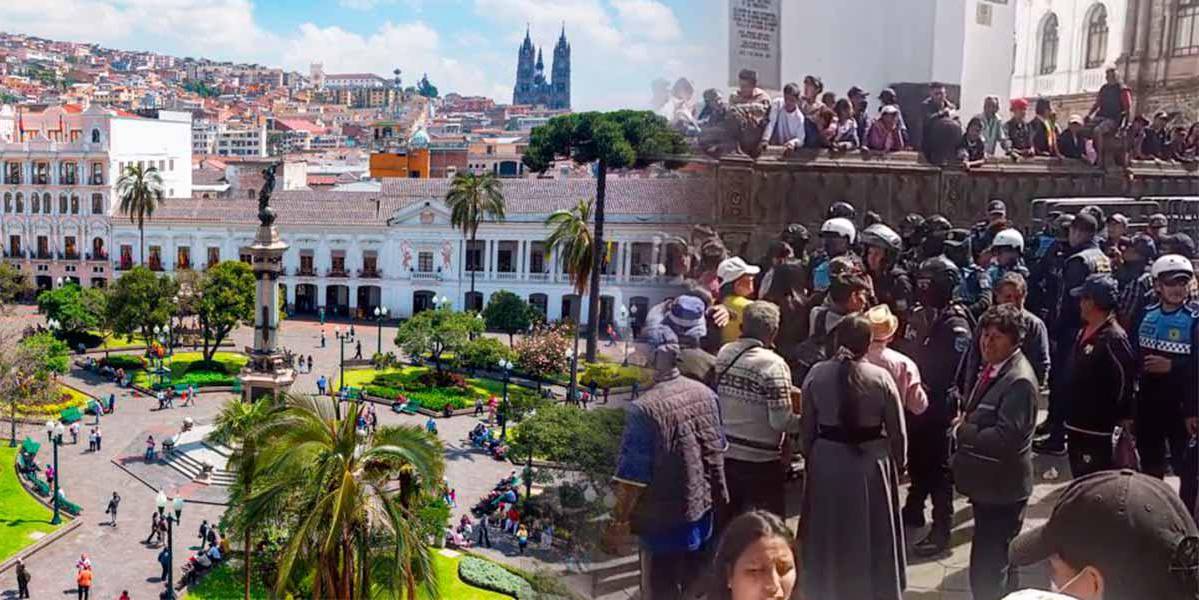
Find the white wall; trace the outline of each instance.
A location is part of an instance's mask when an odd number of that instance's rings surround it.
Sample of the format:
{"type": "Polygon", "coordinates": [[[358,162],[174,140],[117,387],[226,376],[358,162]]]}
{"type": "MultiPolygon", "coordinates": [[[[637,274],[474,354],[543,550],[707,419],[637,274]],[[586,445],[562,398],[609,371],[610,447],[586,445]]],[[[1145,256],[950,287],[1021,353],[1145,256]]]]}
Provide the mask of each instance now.
{"type": "Polygon", "coordinates": [[[1016,9],[1011,3],[1024,0],[1011,0],[1007,5],[983,0],[967,0],[963,4],[963,36],[961,73],[960,77],[961,91],[960,113],[964,121],[981,112],[984,98],[989,95],[997,95],[1001,100],[1001,110],[1006,110],[1007,100],[1011,94],[1011,74],[1013,70],[1013,61],[1016,9]],[[979,24],[979,4],[989,5],[991,16],[990,25],[979,24]]]}
{"type": "Polygon", "coordinates": [[[109,153],[111,178],[115,183],[119,163],[142,160],[149,161],[165,161],[166,168],[162,172],[164,188],[169,192],[173,189],[173,197],[191,197],[191,172],[192,134],[190,121],[119,117],[112,117],[110,121],[109,153]],[[173,159],[174,169],[169,167],[173,159]]]}
{"type": "Polygon", "coordinates": [[[1031,97],[1093,92],[1104,82],[1103,67],[1114,65],[1123,51],[1123,33],[1126,15],[1126,0],[1055,0],[1051,3],[1044,0],[1016,0],[1016,40],[1015,67],[1012,77],[1012,95],[1022,97],[1031,97]],[[1102,4],[1106,9],[1109,31],[1104,66],[1089,70],[1085,69],[1087,30],[1087,20],[1096,6],[1102,4]],[[1042,76],[1039,71],[1041,25],[1050,12],[1057,15],[1059,28],[1059,47],[1056,72],[1042,76]]]}

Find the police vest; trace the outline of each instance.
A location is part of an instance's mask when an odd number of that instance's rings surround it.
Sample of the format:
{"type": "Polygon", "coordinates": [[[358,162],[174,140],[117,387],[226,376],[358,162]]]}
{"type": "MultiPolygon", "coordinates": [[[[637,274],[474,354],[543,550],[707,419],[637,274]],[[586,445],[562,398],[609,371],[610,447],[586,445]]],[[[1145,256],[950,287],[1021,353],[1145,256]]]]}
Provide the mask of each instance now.
{"type": "Polygon", "coordinates": [[[827,258],[814,268],[813,273],[813,288],[817,291],[824,291],[828,289],[831,283],[830,272],[830,262],[827,258]]]}
{"type": "Polygon", "coordinates": [[[999,265],[991,265],[988,269],[988,275],[990,280],[990,284],[992,288],[996,287],[1003,276],[1010,272],[1014,272],[1018,273],[1027,280],[1030,274],[1028,269],[1021,262],[1011,267],[1003,267],[999,265]]]}
{"type": "Polygon", "coordinates": [[[1090,247],[1074,254],[1070,258],[1070,260],[1078,259],[1083,261],[1088,270],[1088,274],[1109,273],[1112,271],[1111,262],[1107,255],[1100,249],[1096,247],[1090,247]]]}
{"type": "Polygon", "coordinates": [[[962,269],[962,279],[955,294],[958,299],[966,304],[972,304],[977,302],[984,292],[992,288],[990,275],[979,266],[971,263],[962,269]]]}
{"type": "Polygon", "coordinates": [[[1199,305],[1186,305],[1170,313],[1164,313],[1159,303],[1155,304],[1147,311],[1138,329],[1139,345],[1156,353],[1180,356],[1190,355],[1192,351],[1193,335],[1196,320],[1199,319],[1199,305]]]}

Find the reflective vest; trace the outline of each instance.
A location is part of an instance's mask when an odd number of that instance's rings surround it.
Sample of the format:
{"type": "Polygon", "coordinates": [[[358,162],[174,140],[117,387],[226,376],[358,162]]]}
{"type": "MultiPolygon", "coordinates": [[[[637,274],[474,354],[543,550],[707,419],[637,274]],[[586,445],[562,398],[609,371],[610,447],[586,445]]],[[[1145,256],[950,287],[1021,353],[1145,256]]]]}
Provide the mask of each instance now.
{"type": "Polygon", "coordinates": [[[1192,351],[1195,323],[1199,316],[1199,306],[1188,304],[1170,313],[1165,313],[1158,303],[1148,309],[1138,329],[1138,342],[1142,349],[1151,351],[1155,354],[1164,355],[1173,358],[1190,355],[1192,351]]]}

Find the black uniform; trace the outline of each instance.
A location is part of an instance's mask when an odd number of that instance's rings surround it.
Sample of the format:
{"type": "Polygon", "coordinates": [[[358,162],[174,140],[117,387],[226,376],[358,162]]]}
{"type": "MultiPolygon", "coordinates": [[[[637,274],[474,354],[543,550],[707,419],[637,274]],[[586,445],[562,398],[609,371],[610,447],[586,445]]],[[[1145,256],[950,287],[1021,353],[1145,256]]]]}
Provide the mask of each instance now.
{"type": "Polygon", "coordinates": [[[890,267],[882,276],[877,277],[871,274],[877,303],[886,303],[894,314],[902,316],[907,314],[914,306],[914,289],[911,278],[907,270],[900,265],[890,267]]]}
{"type": "MultiPolygon", "coordinates": [[[[1061,288],[1057,303],[1056,314],[1052,323],[1046,325],[1050,328],[1052,364],[1062,365],[1068,364],[1075,340],[1083,326],[1078,299],[1071,296],[1069,291],[1079,286],[1092,274],[1111,272],[1110,259],[1104,254],[1095,241],[1091,241],[1075,250],[1065,262],[1062,269],[1061,288]]],[[[1068,404],[1070,395],[1066,387],[1068,380],[1063,369],[1050,371],[1049,421],[1051,434],[1055,440],[1064,440],[1066,415],[1069,411],[1068,404]]]]}
{"type": "Polygon", "coordinates": [[[909,469],[912,483],[903,513],[909,520],[922,513],[925,499],[931,496],[933,507],[933,531],[947,536],[952,526],[952,508],[953,488],[948,461],[950,456],[948,429],[959,408],[954,383],[957,365],[971,344],[971,322],[968,310],[961,304],[954,303],[944,309],[918,308],[913,312],[905,337],[917,343],[915,359],[928,395],[929,409],[921,415],[907,414],[909,443],[909,469]]]}
{"type": "Polygon", "coordinates": [[[1134,394],[1137,371],[1137,364],[1128,335],[1113,316],[1086,339],[1080,334],[1073,347],[1070,364],[1065,366],[1068,391],[1073,396],[1065,424],[1069,441],[1069,454],[1072,476],[1078,478],[1094,472],[1113,468],[1112,443],[1113,431],[1120,421],[1134,418],[1134,394]]]}

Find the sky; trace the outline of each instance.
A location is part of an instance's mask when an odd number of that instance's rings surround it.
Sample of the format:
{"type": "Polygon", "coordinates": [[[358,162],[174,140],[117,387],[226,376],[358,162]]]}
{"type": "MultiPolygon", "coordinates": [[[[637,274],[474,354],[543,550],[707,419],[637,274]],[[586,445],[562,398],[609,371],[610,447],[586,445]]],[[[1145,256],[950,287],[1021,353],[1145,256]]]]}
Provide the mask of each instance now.
{"type": "Polygon", "coordinates": [[[308,73],[310,62],[322,62],[326,73],[371,72],[390,78],[394,68],[401,68],[406,86],[426,73],[442,93],[482,94],[502,103],[510,102],[515,78],[517,51],[528,27],[535,45],[543,46],[548,76],[553,47],[564,24],[572,50],[572,91],[575,110],[649,108],[651,80],[709,72],[720,61],[726,29],[714,18],[719,0],[39,0],[17,0],[0,11],[0,31],[30,34],[54,39],[97,43],[109,47],[268,65],[308,73]]]}

